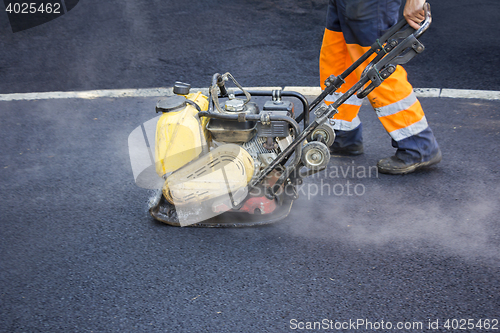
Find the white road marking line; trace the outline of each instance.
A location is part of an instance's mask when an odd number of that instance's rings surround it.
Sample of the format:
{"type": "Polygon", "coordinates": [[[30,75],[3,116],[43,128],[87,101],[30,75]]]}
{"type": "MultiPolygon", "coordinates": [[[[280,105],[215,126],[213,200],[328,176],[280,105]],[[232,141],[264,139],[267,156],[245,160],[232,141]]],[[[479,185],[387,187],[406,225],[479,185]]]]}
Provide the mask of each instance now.
{"type": "MultiPolygon", "coordinates": [[[[0,94],[0,101],[33,100],[60,99],[69,99],[73,98],[80,99],[110,98],[133,97],[164,97],[173,95],[172,87],[161,87],[159,88],[133,89],[93,90],[85,91],[71,91],[65,92],[61,91],[51,92],[20,93],[0,94]]],[[[470,90],[463,89],[415,88],[414,90],[417,97],[428,98],[456,98],[469,99],[500,100],[500,91],[470,90]]],[[[294,86],[285,86],[283,90],[298,92],[305,96],[315,96],[319,95],[321,91],[320,87],[294,86]]],[[[248,90],[267,90],[280,89],[280,87],[249,87],[248,90]]],[[[203,94],[208,95],[208,88],[192,88],[191,91],[202,91],[203,94]]]]}
{"type": "Polygon", "coordinates": [[[73,91],[64,92],[60,91],[52,92],[26,93],[22,93],[4,94],[0,95],[0,101],[28,100],[51,99],[68,99],[72,98],[85,99],[91,99],[107,97],[108,98],[131,97],[143,97],[166,96],[173,95],[172,88],[152,88],[150,89],[130,89],[108,90],[73,91]]]}
{"type": "Polygon", "coordinates": [[[415,90],[414,88],[415,95],[418,97],[431,97],[433,98],[440,97],[441,91],[441,89],[435,88],[416,88],[415,90]]]}
{"type": "MultiPolygon", "coordinates": [[[[500,100],[500,91],[471,90],[461,89],[419,88],[414,88],[414,91],[417,97],[424,98],[458,98],[469,99],[471,98],[489,100],[500,100]]],[[[285,87],[284,90],[291,90],[296,91],[304,95],[309,96],[316,96],[321,93],[321,89],[318,87],[285,87]]]]}
{"type": "Polygon", "coordinates": [[[440,97],[457,98],[474,98],[479,99],[496,100],[500,100],[500,92],[496,91],[492,91],[470,90],[466,90],[446,89],[442,89],[440,97]]]}

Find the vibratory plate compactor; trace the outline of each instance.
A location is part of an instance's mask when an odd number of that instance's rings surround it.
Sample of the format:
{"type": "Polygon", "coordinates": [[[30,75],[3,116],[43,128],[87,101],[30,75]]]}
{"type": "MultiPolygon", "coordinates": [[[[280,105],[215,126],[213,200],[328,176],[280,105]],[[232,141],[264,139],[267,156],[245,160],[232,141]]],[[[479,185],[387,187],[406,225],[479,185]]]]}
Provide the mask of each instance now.
{"type": "Polygon", "coordinates": [[[337,77],[331,76],[325,81],[326,88],[310,105],[305,97],[296,92],[276,90],[270,91],[247,91],[229,74],[214,74],[207,98],[200,92],[190,93],[189,85],[177,82],[174,88],[174,95],[159,101],[155,110],[162,113],[156,125],[155,148],[155,169],[164,184],[150,203],[150,213],[157,220],[175,226],[236,227],[268,224],[285,218],[290,212],[293,201],[298,198],[297,189],[303,179],[325,168],[330,160],[329,147],[335,139],[335,132],[326,121],[335,115],[338,107],[354,94],[359,98],[363,98],[395,71],[397,65],[406,63],[425,49],[419,39],[431,23],[430,7],[426,4],[426,17],[418,30],[413,30],[403,19],[375,42],[367,52],[343,73],[337,77]],[[369,60],[360,80],[333,103],[327,106],[323,101],[325,97],[340,88],[346,77],[358,67],[369,60]],[[269,100],[261,107],[250,100],[252,96],[269,96],[269,100]],[[290,99],[302,102],[303,111],[297,117],[294,113],[294,106],[290,99]],[[233,91],[226,89],[225,83],[229,79],[240,89],[233,91]],[[309,113],[314,110],[314,120],[310,121],[309,113]]]}

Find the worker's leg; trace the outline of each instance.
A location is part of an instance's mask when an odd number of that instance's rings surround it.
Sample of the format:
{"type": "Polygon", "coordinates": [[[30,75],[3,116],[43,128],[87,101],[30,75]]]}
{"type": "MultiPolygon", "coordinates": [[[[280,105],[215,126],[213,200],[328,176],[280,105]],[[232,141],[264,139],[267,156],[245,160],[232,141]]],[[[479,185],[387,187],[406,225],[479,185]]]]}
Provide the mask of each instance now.
{"type": "MultiPolygon", "coordinates": [[[[391,170],[391,168],[401,169],[407,172],[413,171],[411,165],[418,163],[426,163],[440,159],[440,153],[438,145],[428,124],[423,110],[413,91],[413,87],[407,80],[407,74],[403,67],[397,66],[396,71],[371,93],[367,96],[370,102],[382,124],[392,138],[392,145],[397,149],[395,157],[386,159],[379,168],[381,172],[398,173],[398,170],[391,170]]],[[[352,59],[358,59],[368,48],[354,44],[348,44],[347,48],[352,59]]],[[[359,78],[365,65],[355,71],[359,78]]]]}
{"type": "Polygon", "coordinates": [[[379,118],[384,127],[392,138],[393,146],[398,149],[395,156],[407,164],[423,162],[431,159],[438,153],[439,147],[429,126],[423,110],[420,103],[414,94],[412,86],[408,83],[405,70],[399,65],[395,72],[380,86],[373,91],[368,97],[379,118]]]}
{"type": "MultiPolygon", "coordinates": [[[[396,71],[369,95],[367,95],[381,122],[391,137],[393,146],[397,149],[395,156],[379,161],[378,167],[381,172],[394,173],[405,173],[410,172],[423,165],[433,164],[440,161],[441,155],[438,145],[428,124],[421,106],[414,94],[412,86],[408,83],[405,70],[399,65],[396,71]]],[[[362,0],[358,1],[344,0],[331,0],[337,8],[337,12],[339,31],[343,31],[349,53],[353,61],[357,59],[366,51],[368,46],[385,31],[395,24],[398,19],[400,0],[362,0]]],[[[363,66],[355,72],[359,79],[363,66]]]]}
{"type": "MultiPolygon", "coordinates": [[[[327,27],[325,30],[320,55],[320,78],[322,89],[325,88],[324,81],[331,75],[338,76],[343,72],[352,64],[342,32],[338,31],[338,24],[335,2],[331,1],[328,9],[327,22],[327,27]]],[[[362,103],[357,97],[353,96],[338,108],[338,112],[330,122],[336,133],[336,139],[330,150],[334,153],[338,153],[359,154],[363,152],[362,139],[362,127],[358,112],[362,103]]],[[[333,103],[340,95],[348,90],[357,80],[356,75],[353,73],[345,79],[346,83],[336,92],[324,99],[327,104],[333,103]]]]}

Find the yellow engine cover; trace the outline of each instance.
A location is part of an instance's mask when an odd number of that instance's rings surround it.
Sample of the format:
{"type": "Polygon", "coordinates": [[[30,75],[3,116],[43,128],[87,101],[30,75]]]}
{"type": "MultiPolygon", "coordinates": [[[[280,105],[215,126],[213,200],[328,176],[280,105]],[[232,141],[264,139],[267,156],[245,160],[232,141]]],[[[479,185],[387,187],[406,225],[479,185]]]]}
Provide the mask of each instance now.
{"type": "Polygon", "coordinates": [[[163,189],[163,194],[168,201],[175,205],[196,204],[208,200],[224,196],[228,196],[234,205],[238,201],[243,200],[247,193],[246,188],[252,177],[254,172],[254,165],[253,160],[246,150],[235,144],[225,144],[214,149],[207,154],[203,156],[168,176],[163,189]]]}
{"type": "MultiPolygon", "coordinates": [[[[207,145],[208,136],[205,129],[208,119],[204,118],[200,121],[197,115],[198,111],[194,106],[189,104],[179,111],[163,113],[158,121],[156,129],[155,150],[156,172],[160,177],[168,173],[173,172],[199,156],[203,150],[207,145]]],[[[186,95],[185,97],[197,103],[204,112],[208,109],[208,98],[199,92],[186,95]]]]}

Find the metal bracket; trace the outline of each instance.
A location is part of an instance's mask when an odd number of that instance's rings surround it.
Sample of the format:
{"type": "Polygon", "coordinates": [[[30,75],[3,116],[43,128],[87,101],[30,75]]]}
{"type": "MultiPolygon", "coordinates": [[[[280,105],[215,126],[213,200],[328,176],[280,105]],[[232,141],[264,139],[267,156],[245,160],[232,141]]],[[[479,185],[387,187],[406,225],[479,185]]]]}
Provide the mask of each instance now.
{"type": "Polygon", "coordinates": [[[270,116],[268,112],[262,112],[260,117],[260,121],[262,124],[263,125],[270,125],[271,123],[270,116]]]}
{"type": "Polygon", "coordinates": [[[367,74],[369,79],[373,82],[369,86],[357,94],[357,98],[361,99],[365,97],[377,87],[386,79],[396,70],[396,66],[391,64],[379,72],[374,64],[367,74]]]}
{"type": "Polygon", "coordinates": [[[323,122],[319,120],[323,118],[323,117],[330,118],[334,116],[338,111],[332,104],[328,105],[324,104],[317,108],[314,112],[314,113],[318,123],[322,123],[323,122]]]}
{"type": "Polygon", "coordinates": [[[335,88],[331,90],[329,94],[331,95],[332,94],[345,83],[345,80],[340,76],[330,75],[325,81],[324,83],[327,88],[335,88]]]}
{"type": "Polygon", "coordinates": [[[327,87],[331,86],[334,82],[336,78],[336,76],[334,75],[330,75],[325,81],[324,83],[326,87],[327,87]]]}
{"type": "Polygon", "coordinates": [[[418,54],[422,53],[424,51],[425,47],[413,34],[404,40],[398,47],[405,49],[397,55],[393,57],[389,62],[394,65],[398,65],[405,64],[418,54]]]}
{"type": "Polygon", "coordinates": [[[282,96],[281,92],[283,91],[279,90],[272,90],[272,101],[281,101],[281,96],[282,96]]]}

